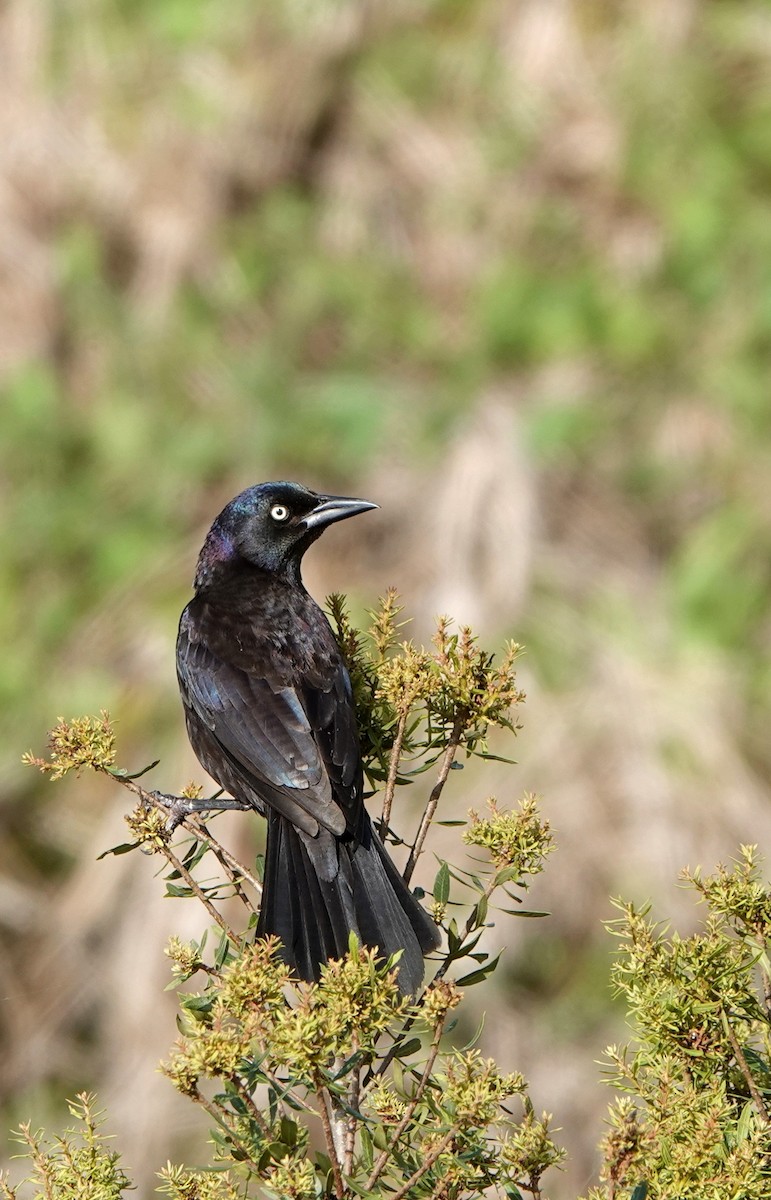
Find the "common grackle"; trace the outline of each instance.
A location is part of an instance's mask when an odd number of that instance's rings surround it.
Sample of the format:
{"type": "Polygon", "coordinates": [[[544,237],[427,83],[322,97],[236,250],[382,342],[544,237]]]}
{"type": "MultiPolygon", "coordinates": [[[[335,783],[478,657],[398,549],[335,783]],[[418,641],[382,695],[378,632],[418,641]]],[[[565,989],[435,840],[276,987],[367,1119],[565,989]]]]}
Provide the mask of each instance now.
{"type": "Polygon", "coordinates": [[[328,525],[378,506],[365,500],[317,494],[292,482],[253,485],[230,502],[214,521],[200,553],[194,585],[196,593],[181,615],[177,646],[177,670],[190,742],[201,764],[233,798],[200,803],[200,807],[255,809],[268,818],[264,886],[257,935],[278,935],[286,961],[303,980],[318,980],[321,964],[347,952],[350,932],[386,957],[401,949],[398,980],[404,994],[415,994],[423,977],[423,955],[439,945],[438,929],[409,890],[373,828],[362,801],[363,773],[350,679],[330,625],[301,582],[301,561],[304,553],[328,525]]]}

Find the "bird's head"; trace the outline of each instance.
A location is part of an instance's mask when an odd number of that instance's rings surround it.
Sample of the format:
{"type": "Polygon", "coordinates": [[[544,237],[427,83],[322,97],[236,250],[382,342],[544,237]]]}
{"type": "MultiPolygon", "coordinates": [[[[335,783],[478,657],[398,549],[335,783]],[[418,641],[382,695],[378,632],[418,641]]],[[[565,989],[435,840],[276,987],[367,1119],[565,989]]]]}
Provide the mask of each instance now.
{"type": "Polygon", "coordinates": [[[355,498],[319,494],[296,483],[275,482],[254,485],[236,496],[220,513],[210,529],[199,557],[195,581],[196,591],[205,588],[230,566],[247,563],[269,573],[298,579],[302,556],[328,525],[379,506],[371,502],[355,498]]]}

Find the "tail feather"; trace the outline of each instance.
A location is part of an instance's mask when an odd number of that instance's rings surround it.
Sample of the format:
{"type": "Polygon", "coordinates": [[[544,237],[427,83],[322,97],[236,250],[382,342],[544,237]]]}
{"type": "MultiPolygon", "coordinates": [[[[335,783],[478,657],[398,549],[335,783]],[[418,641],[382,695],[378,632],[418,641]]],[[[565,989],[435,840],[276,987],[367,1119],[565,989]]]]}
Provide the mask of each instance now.
{"type": "Polygon", "coordinates": [[[412,926],[424,955],[439,947],[441,939],[437,926],[409,889],[382,842],[373,829],[371,834],[374,847],[378,854],[385,873],[397,895],[403,897],[402,903],[409,915],[412,926]]]}
{"type": "Polygon", "coordinates": [[[264,881],[258,925],[258,931],[262,926],[264,934],[274,934],[285,944],[291,938],[293,925],[291,907],[291,895],[288,891],[287,886],[291,873],[281,825],[275,821],[269,831],[266,846],[264,870],[264,881]]]}
{"type": "Polygon", "coordinates": [[[439,945],[439,934],[436,926],[408,888],[370,824],[351,858],[357,883],[354,891],[360,938],[365,944],[378,946],[384,958],[402,950],[399,964],[399,981],[401,990],[407,995],[417,992],[424,975],[423,955],[439,945]]]}
{"type": "Polygon", "coordinates": [[[302,833],[283,817],[271,813],[268,824],[263,901],[257,931],[259,936],[276,935],[281,939],[285,959],[304,980],[319,980],[321,966],[331,958],[340,958],[347,950],[350,931],[365,945],[378,948],[385,959],[400,950],[398,985],[404,994],[415,994],[423,978],[423,955],[440,944],[438,930],[417,900],[413,897],[367,819],[357,843],[347,843],[323,831],[314,839],[302,833]]]}
{"type": "Polygon", "coordinates": [[[352,907],[350,882],[338,876],[334,881],[328,881],[316,870],[305,846],[305,839],[290,825],[283,831],[290,845],[293,870],[290,880],[296,929],[299,933],[294,942],[302,950],[302,971],[298,961],[298,971],[303,978],[317,978],[320,964],[330,957],[339,957],[346,952],[352,907]]]}
{"type": "Polygon", "coordinates": [[[318,887],[313,886],[314,880],[308,878],[299,839],[291,836],[285,822],[281,820],[283,839],[288,849],[287,892],[291,917],[291,943],[284,939],[284,946],[292,943],[296,960],[296,970],[301,977],[307,978],[329,938],[328,922],[324,920],[326,914],[322,909],[319,920],[314,918],[318,907],[318,887]]]}

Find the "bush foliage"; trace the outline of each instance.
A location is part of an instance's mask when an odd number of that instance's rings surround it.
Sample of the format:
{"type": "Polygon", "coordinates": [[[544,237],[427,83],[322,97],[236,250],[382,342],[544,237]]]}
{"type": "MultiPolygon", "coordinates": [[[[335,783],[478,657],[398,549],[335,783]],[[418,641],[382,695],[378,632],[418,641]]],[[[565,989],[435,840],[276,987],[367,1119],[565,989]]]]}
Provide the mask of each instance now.
{"type": "MultiPolygon", "coordinates": [[[[544,1198],[543,1175],[562,1161],[547,1115],[537,1116],[521,1073],[505,1074],[470,1041],[460,1047],[452,1037],[464,991],[490,978],[501,959],[488,948],[504,915],[544,916],[521,908],[522,894],[553,848],[550,830],[531,795],[509,810],[490,800],[484,816],[471,811],[461,834],[475,859],[472,866],[438,862],[430,908],[445,935],[445,948],[433,955],[422,994],[405,999],[396,986],[395,965],[351,939],[347,957],[328,963],[318,984],[293,980],[275,940],[254,941],[261,863],[251,869],[234,858],[198,814],[184,817],[180,836],[170,833],[169,810],[201,790],[192,784],[178,798],[146,789],[137,775],[116,768],[113,728],[104,715],[58,723],[51,734],[50,759],[26,758],[56,779],[87,766],[111,776],[135,794],[138,803],[127,819],[135,839],[106,853],[142,850],[167,860],[166,895],[201,902],[215,923],[199,943],[172,939],[167,949],[180,1005],[180,1037],[163,1068],[173,1086],[211,1117],[212,1165],[202,1169],[170,1165],[160,1172],[161,1191],[175,1200],[234,1200],[258,1190],[279,1197],[434,1197],[452,1200],[481,1195],[544,1198]]],[[[771,893],[763,886],[756,848],[743,846],[739,860],[707,877],[695,869],[682,876],[708,909],[701,931],[685,938],[653,921],[648,911],[617,900],[621,915],[609,927],[618,944],[612,980],[629,1013],[634,1040],[607,1050],[609,1080],[620,1094],[611,1105],[599,1185],[588,1200],[691,1200],[763,1200],[771,1181],[771,962],[771,893]]],[[[461,755],[490,757],[486,736],[495,725],[515,733],[522,694],[516,686],[514,646],[497,665],[466,629],[456,634],[442,619],[431,651],[400,640],[396,593],[387,593],[365,635],[352,626],[343,597],[330,598],[330,613],[354,680],[368,775],[384,784],[380,827],[389,841],[408,850],[405,874],[411,873],[438,818],[443,789],[461,755]],[[414,833],[407,839],[395,789],[420,782],[427,771],[432,781],[414,833]]],[[[75,1196],[109,1200],[129,1186],[116,1153],[107,1150],[91,1098],[82,1095],[72,1109],[81,1129],[48,1145],[26,1125],[19,1134],[45,1200],[75,1196]]],[[[7,1200],[19,1194],[6,1179],[2,1185],[7,1200]]]]}
{"type": "MultiPolygon", "coordinates": [[[[521,894],[553,848],[549,829],[531,795],[509,810],[490,800],[486,815],[470,814],[462,839],[475,855],[471,866],[439,862],[430,906],[447,944],[429,963],[429,981],[420,995],[406,1000],[397,987],[395,965],[351,939],[348,957],[328,963],[318,983],[299,983],[291,977],[275,940],[254,941],[261,863],[251,868],[236,861],[199,816],[184,816],[180,838],[171,833],[168,812],[201,792],[191,784],[180,798],[146,789],[140,777],[115,767],[113,727],[104,715],[58,723],[50,737],[50,759],[26,758],[55,779],[89,766],[116,779],[137,796],[137,805],[127,818],[134,840],[113,848],[119,855],[140,848],[167,861],[166,895],[202,902],[215,924],[198,944],[173,939],[168,948],[180,1002],[180,1038],[163,1068],[175,1088],[203,1108],[212,1120],[213,1165],[204,1172],[169,1166],[162,1174],[163,1190],[179,1200],[244,1196],[254,1184],[279,1197],[440,1195],[459,1199],[491,1188],[502,1196],[541,1195],[542,1174],[562,1160],[545,1115],[537,1116],[521,1074],[504,1074],[470,1042],[458,1047],[451,1037],[464,991],[486,980],[496,969],[501,953],[490,953],[489,932],[504,913],[539,916],[522,908],[521,894]]],[[[407,849],[405,876],[410,877],[437,817],[445,785],[464,756],[490,757],[486,736],[495,726],[516,732],[516,709],[523,699],[515,678],[516,646],[507,647],[500,663],[480,648],[468,628],[456,633],[441,619],[430,651],[401,641],[397,596],[391,591],[384,598],[365,636],[352,626],[343,597],[330,598],[330,614],[352,674],[368,777],[384,783],[380,827],[388,842],[407,849]],[[395,790],[427,776],[432,780],[413,835],[407,838],[395,790]]],[[[58,1162],[61,1146],[46,1157],[48,1171],[68,1170],[58,1162]]]]}

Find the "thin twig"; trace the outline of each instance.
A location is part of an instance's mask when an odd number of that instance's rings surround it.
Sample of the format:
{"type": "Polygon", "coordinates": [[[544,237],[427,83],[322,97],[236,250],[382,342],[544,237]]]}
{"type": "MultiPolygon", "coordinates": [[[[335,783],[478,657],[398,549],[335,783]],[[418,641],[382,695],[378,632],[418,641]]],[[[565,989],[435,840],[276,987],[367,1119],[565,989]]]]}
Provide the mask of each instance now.
{"type": "Polygon", "coordinates": [[[259,1173],[260,1169],[259,1164],[255,1163],[249,1153],[247,1148],[237,1134],[230,1121],[226,1120],[226,1114],[207,1098],[198,1090],[193,1098],[204,1108],[216,1124],[223,1126],[243,1154],[245,1159],[254,1170],[259,1173]]]}
{"type": "Polygon", "coordinates": [[[265,1059],[270,1051],[264,1041],[260,1041],[259,1045],[262,1056],[260,1063],[260,1070],[270,1084],[276,1091],[278,1100],[281,1105],[288,1096],[298,1108],[308,1112],[314,1111],[311,1106],[299,1097],[295,1090],[280,1080],[272,1070],[266,1064],[265,1059]]]}
{"type": "Polygon", "coordinates": [[[771,1019],[771,977],[765,969],[761,968],[761,973],[766,1011],[767,1016],[771,1019]]]}
{"type": "Polygon", "coordinates": [[[348,1105],[351,1110],[347,1115],[343,1161],[343,1171],[349,1175],[352,1171],[358,1121],[354,1113],[359,1110],[360,1096],[361,1070],[359,1066],[353,1068],[353,1075],[348,1095],[348,1105]]]}
{"type": "Polygon", "coordinates": [[[457,1134],[457,1130],[451,1129],[434,1148],[418,1169],[397,1192],[391,1194],[390,1200],[400,1200],[407,1195],[412,1187],[429,1171],[457,1134]]]}
{"type": "Polygon", "coordinates": [[[379,836],[384,840],[389,826],[392,806],[409,712],[409,707],[405,706],[399,717],[396,733],[390,754],[388,775],[385,787],[379,829],[379,836]]]}
{"type": "Polygon", "coordinates": [[[262,885],[252,873],[221,843],[214,836],[208,828],[200,819],[185,818],[182,823],[183,827],[190,832],[196,833],[200,830],[203,839],[210,847],[212,851],[219,860],[234,884],[238,882],[233,876],[239,876],[248,882],[260,895],[262,891],[262,885]]]}
{"type": "Polygon", "coordinates": [[[332,1168],[335,1190],[338,1200],[343,1200],[345,1191],[338,1153],[338,1145],[333,1129],[329,1106],[329,1093],[322,1083],[317,1073],[314,1073],[313,1079],[316,1095],[319,1101],[319,1113],[325,1138],[328,1153],[332,1168]]]}
{"type": "Polygon", "coordinates": [[[164,845],[160,848],[170,864],[185,882],[204,906],[209,914],[232,941],[237,941],[236,936],[228,924],[211,902],[206,894],[181,861],[177,857],[168,845],[164,845]]]}
{"type": "Polygon", "coordinates": [[[390,1135],[390,1144],[381,1154],[374,1166],[365,1186],[368,1191],[372,1189],[384,1170],[390,1156],[408,1125],[425,1090],[439,1050],[439,1046],[446,1017],[440,1021],[437,1027],[423,1071],[414,1093],[407,1106],[399,1122],[390,1135]]]}
{"type": "MultiPolygon", "coordinates": [[[[329,1100],[329,1106],[331,1125],[339,1160],[342,1164],[344,1160],[347,1141],[347,1130],[348,1118],[344,1108],[340,1103],[337,1097],[331,1090],[327,1089],[329,1100]]],[[[344,1061],[343,1057],[339,1056],[334,1059],[333,1069],[335,1076],[341,1071],[344,1061]]]]}
{"type": "MultiPolygon", "coordinates": [[[[478,908],[479,900],[473,907],[466,920],[461,938],[461,946],[465,942],[467,937],[479,926],[474,924],[474,915],[478,908]]],[[[490,876],[489,881],[480,898],[489,902],[497,888],[496,877],[497,871],[490,876]]],[[[440,965],[432,980],[433,984],[444,977],[453,960],[449,954],[440,965]]]]}
{"type": "Polygon", "coordinates": [[[185,828],[192,828],[196,837],[206,842],[214,855],[220,863],[232,886],[235,894],[251,914],[257,915],[257,911],[243,887],[239,875],[250,880],[259,890],[259,884],[251,879],[240,863],[213,837],[208,829],[200,819],[197,819],[185,828]]]}
{"type": "Polygon", "coordinates": [[[748,1086],[749,1091],[756,1108],[764,1121],[768,1124],[769,1116],[765,1102],[750,1071],[744,1054],[736,1036],[735,1032],[731,1026],[726,1013],[722,1011],[723,1023],[732,1048],[735,1059],[748,1086]]]}
{"type": "Polygon", "coordinates": [[[330,1094],[329,1099],[329,1116],[331,1129],[338,1160],[342,1166],[345,1156],[347,1136],[347,1115],[342,1108],[335,1103],[334,1099],[330,1094]]]}
{"type": "Polygon", "coordinates": [[[152,794],[138,784],[132,779],[116,774],[111,771],[104,772],[115,782],[126,788],[142,800],[147,806],[162,807],[154,798],[152,794]]]}
{"type": "Polygon", "coordinates": [[[463,712],[456,717],[442,760],[438,776],[422,815],[415,841],[412,847],[403,875],[405,882],[409,883],[429,829],[456,753],[460,745],[467,721],[467,715],[463,712]]]}
{"type": "Polygon", "coordinates": [[[260,1111],[257,1106],[250,1091],[242,1079],[235,1073],[229,1077],[231,1082],[237,1089],[241,1097],[249,1111],[250,1115],[259,1128],[266,1140],[273,1141],[273,1135],[269,1125],[260,1111]]]}

